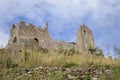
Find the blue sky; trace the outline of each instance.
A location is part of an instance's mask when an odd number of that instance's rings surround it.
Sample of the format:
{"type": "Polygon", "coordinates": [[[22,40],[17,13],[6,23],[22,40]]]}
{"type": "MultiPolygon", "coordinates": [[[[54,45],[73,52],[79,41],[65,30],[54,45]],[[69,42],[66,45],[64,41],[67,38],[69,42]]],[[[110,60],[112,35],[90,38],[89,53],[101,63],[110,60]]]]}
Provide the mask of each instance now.
{"type": "Polygon", "coordinates": [[[120,20],[120,0],[0,0],[0,45],[6,45],[8,41],[9,37],[9,32],[11,23],[12,24],[16,24],[20,21],[25,21],[28,25],[28,23],[32,23],[36,25],[37,26],[41,25],[44,29],[45,23],[46,22],[50,23],[49,24],[49,32],[54,39],[58,41],[62,40],[69,41],[76,41],[76,30],[78,29],[80,25],[84,24],[90,28],[93,32],[95,44],[104,50],[104,54],[107,55],[106,49],[106,45],[109,45],[111,53],[112,53],[113,46],[116,45],[120,47],[120,24],[119,26],[120,20]]]}

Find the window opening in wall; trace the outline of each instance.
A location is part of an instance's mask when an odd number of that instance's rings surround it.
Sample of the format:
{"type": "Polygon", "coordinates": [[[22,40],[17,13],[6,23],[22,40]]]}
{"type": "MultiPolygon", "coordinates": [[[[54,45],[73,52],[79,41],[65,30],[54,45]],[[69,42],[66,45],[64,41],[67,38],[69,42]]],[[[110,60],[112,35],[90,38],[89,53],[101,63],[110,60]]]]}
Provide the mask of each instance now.
{"type": "Polygon", "coordinates": [[[86,34],[86,30],[84,30],[84,34],[86,34]]]}
{"type": "Polygon", "coordinates": [[[33,39],[38,43],[39,43],[38,39],[36,38],[33,39]]]}
{"type": "Polygon", "coordinates": [[[17,37],[14,37],[13,42],[14,43],[18,42],[17,41],[17,37]]]}

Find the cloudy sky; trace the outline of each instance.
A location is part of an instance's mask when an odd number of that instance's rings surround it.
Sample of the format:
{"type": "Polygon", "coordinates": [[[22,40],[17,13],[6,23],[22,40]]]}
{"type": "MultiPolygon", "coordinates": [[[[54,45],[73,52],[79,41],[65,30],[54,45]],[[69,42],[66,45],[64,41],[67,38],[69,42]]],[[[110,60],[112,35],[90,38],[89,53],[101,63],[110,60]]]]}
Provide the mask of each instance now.
{"type": "Polygon", "coordinates": [[[45,23],[46,22],[50,23],[49,24],[49,32],[54,39],[58,41],[62,40],[69,41],[76,41],[76,30],[78,29],[80,25],[84,24],[90,28],[93,32],[94,37],[96,46],[98,46],[103,49],[105,54],[107,54],[106,49],[106,45],[109,45],[111,52],[114,45],[120,46],[120,4],[120,0],[0,0],[0,45],[6,45],[8,41],[10,29],[10,25],[12,24],[16,24],[20,21],[25,21],[28,25],[28,23],[32,23],[36,25],[37,26],[41,25],[44,29],[45,23]]]}

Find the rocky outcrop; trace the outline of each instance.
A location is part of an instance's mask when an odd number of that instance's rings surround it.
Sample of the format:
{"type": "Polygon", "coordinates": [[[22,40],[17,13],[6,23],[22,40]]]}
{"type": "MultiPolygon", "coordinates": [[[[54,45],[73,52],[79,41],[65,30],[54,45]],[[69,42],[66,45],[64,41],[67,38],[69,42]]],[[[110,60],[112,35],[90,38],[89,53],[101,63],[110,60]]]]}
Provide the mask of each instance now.
{"type": "Polygon", "coordinates": [[[88,68],[90,69],[84,68],[85,69],[81,68],[73,68],[57,67],[45,67],[39,66],[41,67],[31,68],[22,68],[10,69],[10,70],[6,72],[1,74],[1,76],[5,76],[5,78],[0,77],[5,80],[10,80],[8,79],[13,80],[13,79],[16,80],[21,80],[22,78],[26,79],[25,78],[29,79],[31,76],[35,76],[32,78],[35,80],[56,80],[55,77],[56,76],[57,76],[57,80],[99,80],[100,76],[105,74],[105,76],[106,80],[109,80],[111,77],[111,70],[106,70],[102,71],[97,68],[88,68]]]}

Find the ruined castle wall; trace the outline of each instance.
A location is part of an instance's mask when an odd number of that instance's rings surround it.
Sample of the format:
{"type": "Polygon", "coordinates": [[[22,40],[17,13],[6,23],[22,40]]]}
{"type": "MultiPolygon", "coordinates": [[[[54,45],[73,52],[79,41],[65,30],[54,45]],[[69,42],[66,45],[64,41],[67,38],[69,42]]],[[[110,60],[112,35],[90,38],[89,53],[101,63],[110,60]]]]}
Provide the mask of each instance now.
{"type": "Polygon", "coordinates": [[[40,27],[36,27],[32,24],[26,25],[23,23],[19,23],[18,27],[19,29],[19,33],[20,39],[19,39],[21,43],[19,44],[24,44],[25,46],[26,42],[27,41],[29,41],[25,39],[28,39],[34,41],[38,40],[37,41],[40,47],[47,48],[51,48],[52,49],[56,47],[57,47],[57,42],[51,38],[48,32],[48,23],[46,23],[46,25],[45,29],[43,29],[40,27]]]}
{"type": "Polygon", "coordinates": [[[25,37],[32,37],[37,35],[35,29],[34,30],[34,25],[30,24],[28,26],[24,23],[20,22],[18,26],[19,30],[19,36],[24,38],[25,37]]]}
{"type": "MultiPolygon", "coordinates": [[[[83,35],[84,41],[85,49],[90,48],[94,48],[94,43],[93,38],[92,31],[86,27],[84,27],[84,30],[83,35]]],[[[83,27],[82,26],[82,28],[83,28],[83,27]]]]}
{"type": "Polygon", "coordinates": [[[82,25],[78,31],[77,34],[77,48],[80,49],[82,50],[80,51],[88,51],[89,48],[94,48],[94,43],[93,38],[92,31],[85,26],[86,25],[82,25]]]}
{"type": "Polygon", "coordinates": [[[65,49],[75,49],[76,45],[74,44],[69,43],[64,41],[60,41],[59,43],[58,41],[58,48],[63,47],[65,49]]]}
{"type": "Polygon", "coordinates": [[[10,32],[9,41],[8,42],[8,46],[14,45],[12,44],[17,42],[18,31],[17,27],[13,24],[11,27],[10,32]]]}
{"type": "Polygon", "coordinates": [[[63,47],[65,49],[75,49],[79,51],[83,51],[83,52],[87,51],[89,47],[95,48],[94,47],[94,42],[93,38],[92,31],[89,29],[84,25],[83,25],[78,29],[77,34],[77,42],[75,43],[70,43],[63,41],[58,42],[51,38],[50,34],[49,36],[48,27],[48,23],[46,23],[46,25],[44,29],[43,29],[40,27],[36,27],[32,24],[27,25],[23,22],[19,22],[18,26],[17,27],[14,25],[12,25],[11,29],[9,41],[7,47],[16,48],[14,49],[18,48],[19,49],[23,47],[27,47],[31,48],[31,47],[35,46],[39,48],[41,47],[49,49],[57,49],[61,47],[63,47]]]}
{"type": "Polygon", "coordinates": [[[90,31],[89,34],[89,43],[91,48],[94,48],[95,46],[93,36],[92,31],[90,31]]]}
{"type": "Polygon", "coordinates": [[[83,31],[80,29],[77,31],[77,39],[76,43],[77,43],[76,49],[80,51],[83,51],[85,49],[84,44],[83,38],[81,37],[83,37],[81,32],[83,31]]]}

